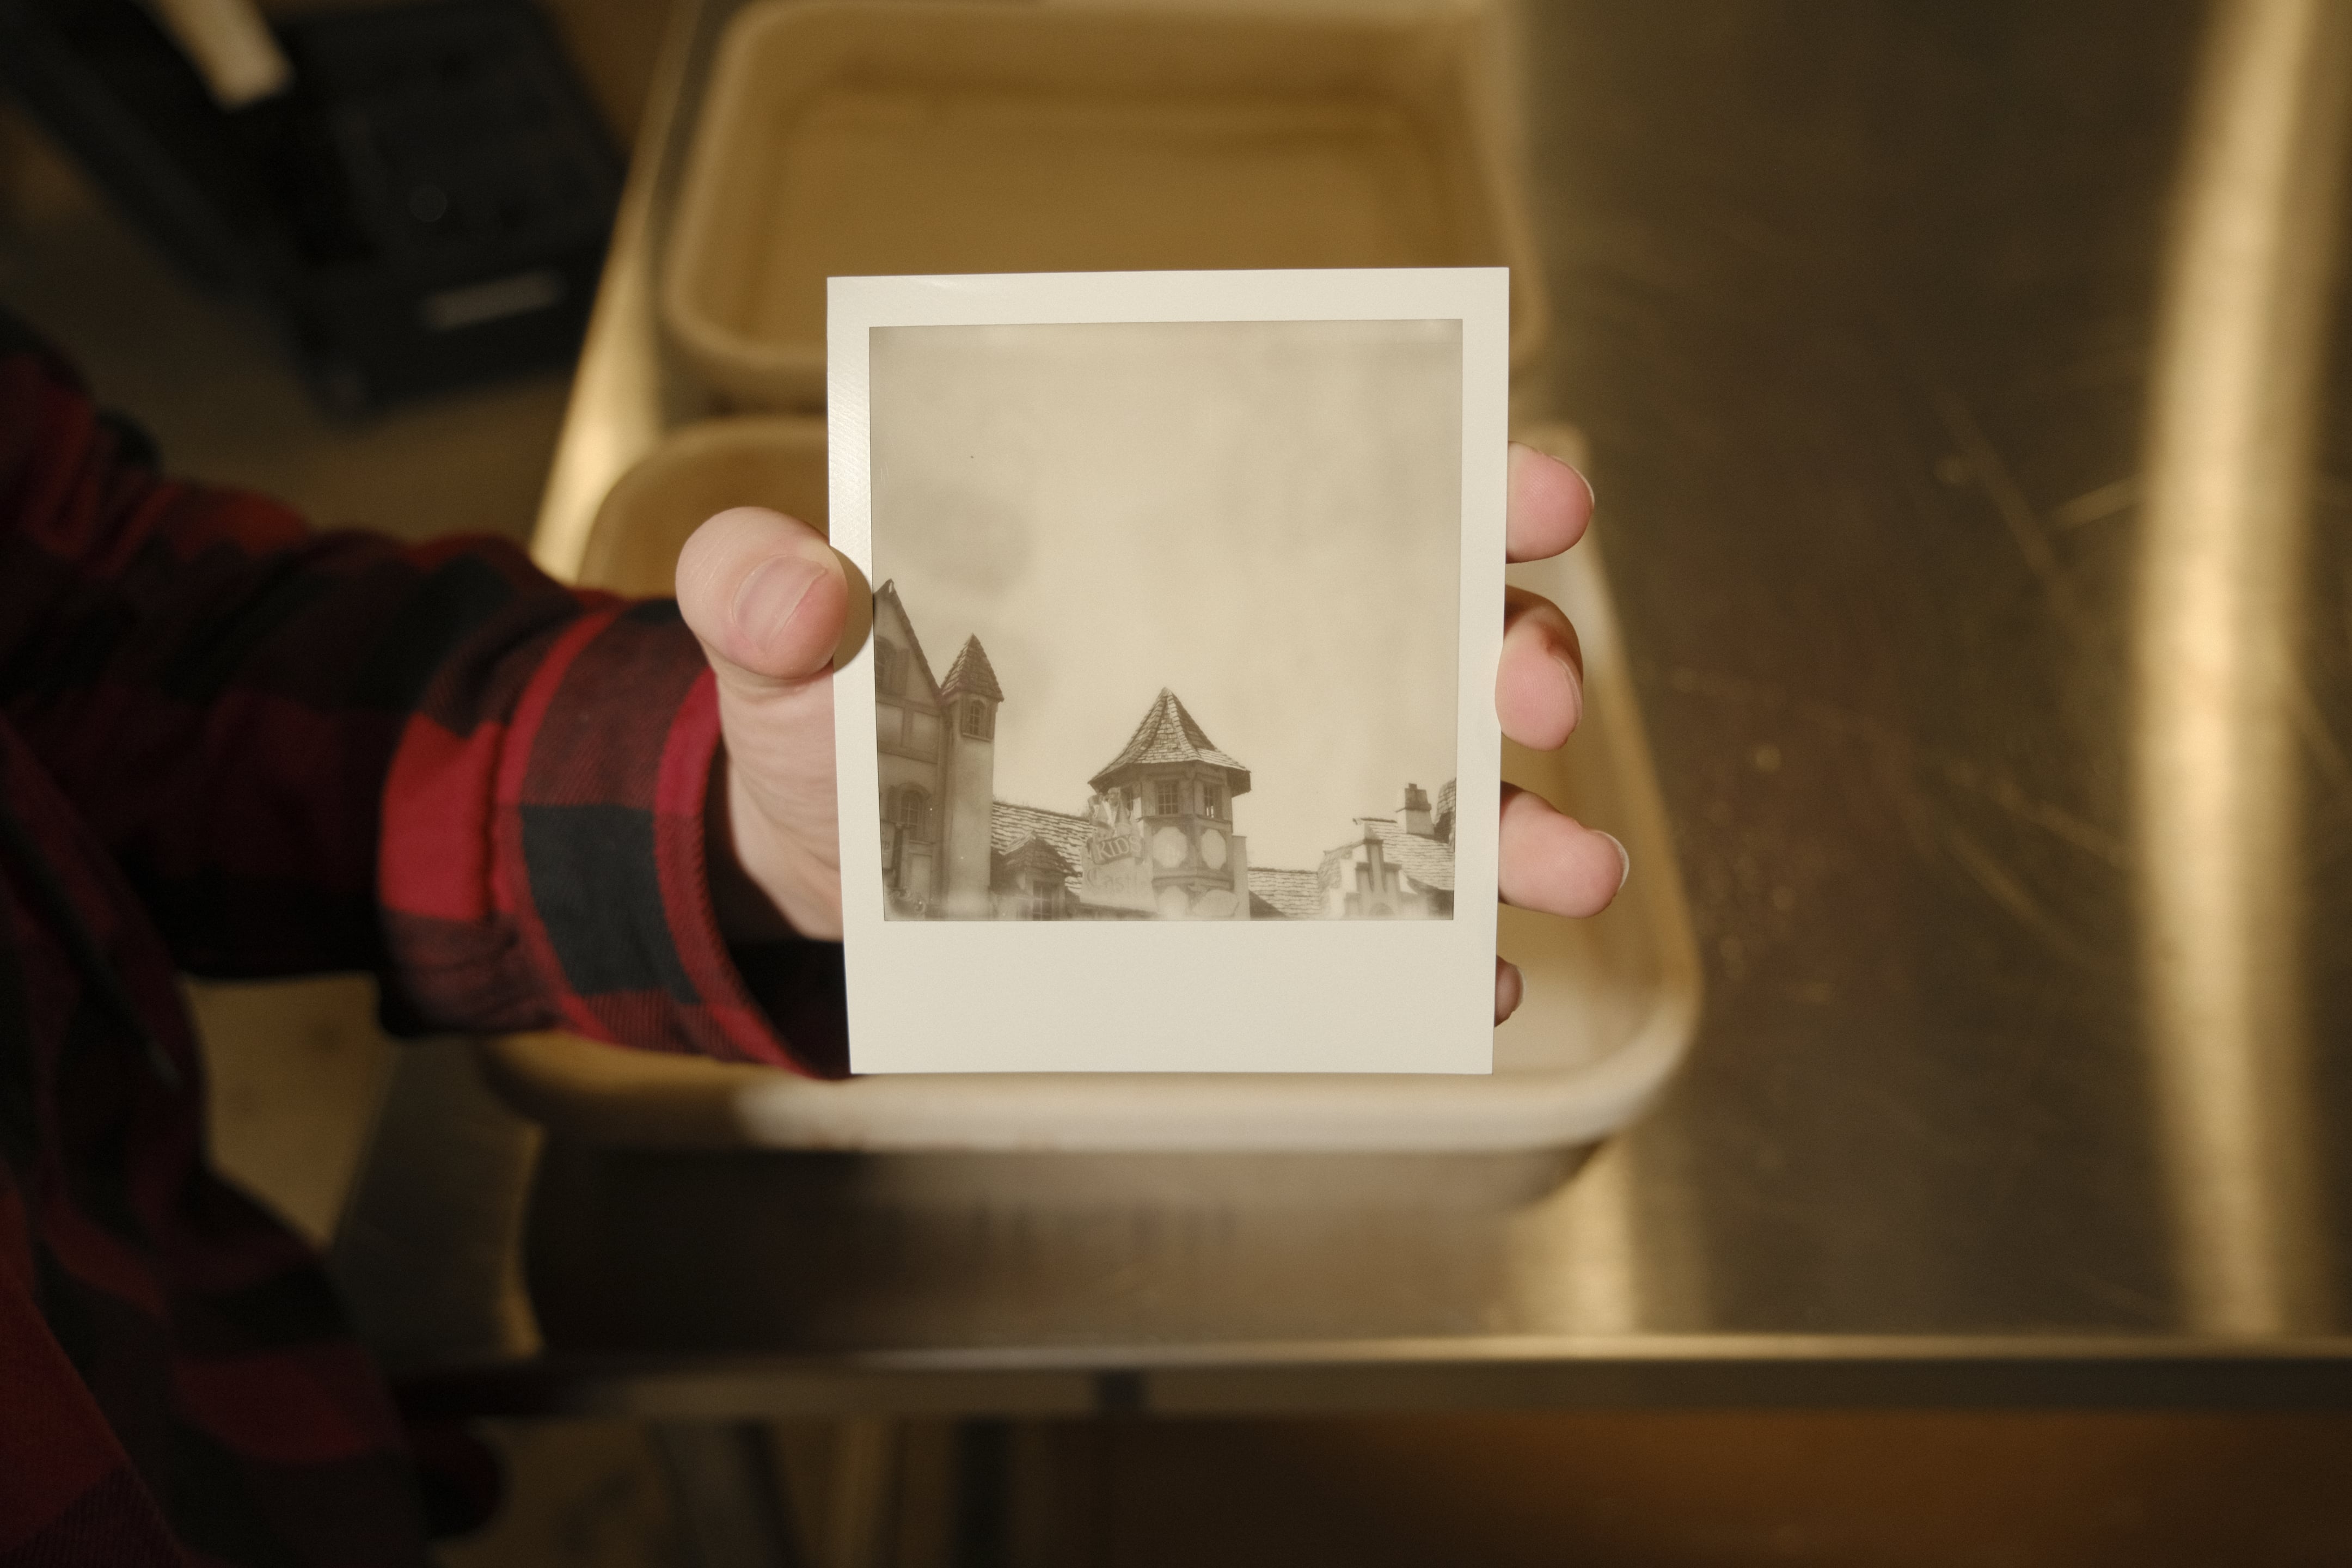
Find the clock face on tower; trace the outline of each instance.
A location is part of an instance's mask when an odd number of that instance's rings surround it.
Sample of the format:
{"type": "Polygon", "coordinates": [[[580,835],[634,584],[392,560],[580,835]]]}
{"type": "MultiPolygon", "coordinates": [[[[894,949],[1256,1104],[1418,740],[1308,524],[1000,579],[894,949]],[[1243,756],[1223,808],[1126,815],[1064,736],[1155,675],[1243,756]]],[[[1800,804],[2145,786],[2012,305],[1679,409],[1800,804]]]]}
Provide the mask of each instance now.
{"type": "Polygon", "coordinates": [[[1210,869],[1223,869],[1227,858],[1227,846],[1223,836],[1215,828],[1203,829],[1200,842],[1202,858],[1210,869]]]}
{"type": "Polygon", "coordinates": [[[1186,857],[1186,840],[1180,829],[1171,826],[1162,826],[1153,835],[1151,840],[1152,859],[1162,868],[1172,869],[1181,865],[1186,857]]]}

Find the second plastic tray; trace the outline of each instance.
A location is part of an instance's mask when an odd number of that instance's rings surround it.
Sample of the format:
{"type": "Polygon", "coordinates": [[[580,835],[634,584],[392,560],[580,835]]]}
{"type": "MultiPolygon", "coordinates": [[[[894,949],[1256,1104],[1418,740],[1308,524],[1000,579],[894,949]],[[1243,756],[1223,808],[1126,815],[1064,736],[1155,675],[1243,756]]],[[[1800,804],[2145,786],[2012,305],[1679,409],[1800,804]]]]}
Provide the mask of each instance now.
{"type": "Polygon", "coordinates": [[[1507,266],[1512,273],[1512,363],[1523,371],[1541,356],[1549,316],[1522,199],[1489,118],[1496,97],[1470,21],[1163,14],[961,5],[767,4],[744,10],[727,29],[688,163],[660,297],[665,325],[701,374],[742,406],[816,407],[824,401],[825,280],[829,276],[1195,268],[1507,266]]]}

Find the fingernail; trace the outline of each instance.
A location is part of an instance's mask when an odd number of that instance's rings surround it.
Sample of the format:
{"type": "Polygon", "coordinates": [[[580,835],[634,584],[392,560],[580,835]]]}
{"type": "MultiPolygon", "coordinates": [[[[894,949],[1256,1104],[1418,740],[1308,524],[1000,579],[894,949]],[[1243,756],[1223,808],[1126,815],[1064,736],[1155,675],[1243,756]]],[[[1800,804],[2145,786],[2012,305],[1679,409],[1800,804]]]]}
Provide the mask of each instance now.
{"type": "Polygon", "coordinates": [[[732,610],[737,628],[751,637],[762,639],[788,621],[823,574],[817,563],[794,556],[775,556],[760,563],[740,586],[732,610]]]}
{"type": "Polygon", "coordinates": [[[1551,656],[1562,672],[1564,695],[1569,706],[1569,731],[1571,735],[1583,721],[1583,698],[1580,674],[1571,661],[1564,655],[1556,652],[1551,656]]]}
{"type": "Polygon", "coordinates": [[[1629,852],[1624,844],[1614,836],[1603,830],[1596,830],[1614,847],[1621,860],[1621,875],[1618,889],[1621,892],[1630,876],[1631,863],[1629,852]]]}
{"type": "Polygon", "coordinates": [[[1496,999],[1496,1021],[1498,1025],[1511,1016],[1525,1000],[1525,985],[1523,973],[1516,964],[1507,961],[1498,961],[1496,999]]]}

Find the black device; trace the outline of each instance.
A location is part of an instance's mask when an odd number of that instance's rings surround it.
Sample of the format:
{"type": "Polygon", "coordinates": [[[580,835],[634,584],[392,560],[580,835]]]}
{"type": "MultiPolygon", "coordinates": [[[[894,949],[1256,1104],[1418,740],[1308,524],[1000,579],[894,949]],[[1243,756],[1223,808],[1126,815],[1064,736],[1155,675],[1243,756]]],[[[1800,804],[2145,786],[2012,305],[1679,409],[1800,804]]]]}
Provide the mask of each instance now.
{"type": "Polygon", "coordinates": [[[320,398],[344,411],[562,361],[576,351],[605,251],[620,184],[621,164],[540,14],[523,0],[437,0],[289,17],[272,28],[294,71],[289,89],[242,109],[222,108],[180,48],[136,0],[0,0],[0,79],[152,237],[202,284],[257,296],[283,327],[320,398]]]}

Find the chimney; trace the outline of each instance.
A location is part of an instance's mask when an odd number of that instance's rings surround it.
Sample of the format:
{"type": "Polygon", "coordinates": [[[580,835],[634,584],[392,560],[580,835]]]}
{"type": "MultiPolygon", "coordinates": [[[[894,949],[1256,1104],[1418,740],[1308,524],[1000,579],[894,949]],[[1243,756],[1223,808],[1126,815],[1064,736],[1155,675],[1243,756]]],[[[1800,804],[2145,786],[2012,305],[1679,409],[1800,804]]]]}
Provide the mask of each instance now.
{"type": "Polygon", "coordinates": [[[1425,838],[1433,837],[1430,802],[1427,794],[1417,785],[1410,783],[1405,786],[1399,824],[1406,834],[1425,838]]]}

